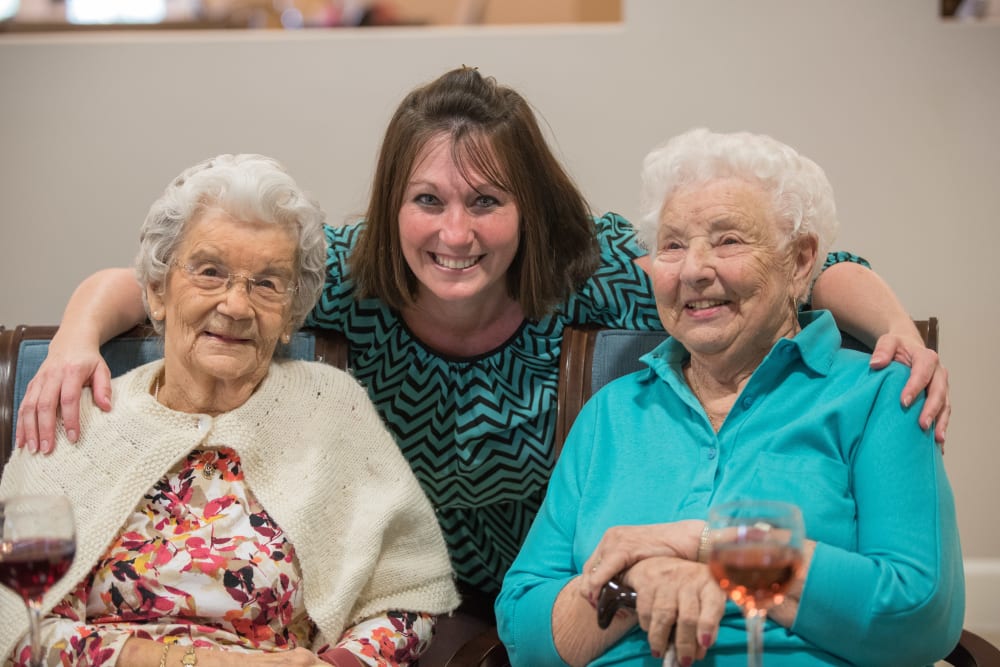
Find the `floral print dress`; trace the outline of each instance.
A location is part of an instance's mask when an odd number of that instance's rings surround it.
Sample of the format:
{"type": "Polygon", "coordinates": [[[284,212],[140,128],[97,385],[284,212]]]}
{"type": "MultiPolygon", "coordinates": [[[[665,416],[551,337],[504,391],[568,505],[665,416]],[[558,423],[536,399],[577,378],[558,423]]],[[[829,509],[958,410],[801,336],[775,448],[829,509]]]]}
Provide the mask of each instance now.
{"type": "MultiPolygon", "coordinates": [[[[114,665],[125,642],[132,637],[241,651],[275,651],[306,647],[335,665],[345,649],[369,666],[388,667],[410,664],[423,651],[433,634],[433,615],[394,611],[353,625],[333,644],[321,635],[306,613],[300,573],[293,546],[246,486],[237,454],[229,448],[194,450],[144,496],[114,541],[83,582],[51,611],[41,626],[46,665],[114,665]]],[[[29,665],[28,638],[23,638],[6,664],[29,665]]]]}

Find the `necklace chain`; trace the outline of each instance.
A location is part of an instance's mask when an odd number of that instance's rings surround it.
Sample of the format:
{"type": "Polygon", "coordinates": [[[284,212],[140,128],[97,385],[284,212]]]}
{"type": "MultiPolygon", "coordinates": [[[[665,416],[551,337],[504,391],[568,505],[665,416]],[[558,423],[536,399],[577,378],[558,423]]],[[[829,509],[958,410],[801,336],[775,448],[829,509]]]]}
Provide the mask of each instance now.
{"type": "Polygon", "coordinates": [[[696,373],[689,364],[688,369],[688,385],[696,399],[702,407],[714,430],[718,431],[728,415],[728,412],[724,414],[720,414],[709,409],[706,403],[707,397],[703,397],[699,395],[699,389],[704,387],[703,386],[696,373]]]}

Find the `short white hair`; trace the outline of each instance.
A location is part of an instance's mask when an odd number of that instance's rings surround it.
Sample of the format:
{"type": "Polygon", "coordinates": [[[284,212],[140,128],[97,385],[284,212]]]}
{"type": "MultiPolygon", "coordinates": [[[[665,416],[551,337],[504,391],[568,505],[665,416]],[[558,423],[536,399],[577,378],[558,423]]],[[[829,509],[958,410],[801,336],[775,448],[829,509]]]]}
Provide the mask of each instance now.
{"type": "Polygon", "coordinates": [[[783,247],[801,235],[811,235],[817,239],[817,256],[810,282],[818,276],[838,231],[838,223],[832,187],[823,171],[817,164],[786,145],[766,135],[745,132],[715,133],[703,128],[697,128],[676,136],[649,153],[644,160],[641,176],[640,213],[635,226],[640,243],[654,251],[661,212],[669,199],[679,188],[700,185],[722,178],[736,178],[757,184],[772,197],[772,210],[785,237],[783,247]]]}
{"type": "MultiPolygon", "coordinates": [[[[290,322],[294,328],[300,326],[317,301],[325,281],[326,242],[324,232],[325,213],[301,189],[280,163],[271,158],[254,154],[224,154],[201,162],[185,170],[168,185],[162,196],[153,203],[141,227],[139,248],[134,264],[136,275],[142,287],[143,302],[148,314],[149,308],[145,288],[150,285],[163,286],[172,260],[186,230],[187,224],[208,208],[219,208],[235,218],[279,225],[288,229],[297,241],[295,281],[298,285],[290,306],[290,322]]],[[[162,322],[153,318],[152,324],[162,333],[162,322]]]]}

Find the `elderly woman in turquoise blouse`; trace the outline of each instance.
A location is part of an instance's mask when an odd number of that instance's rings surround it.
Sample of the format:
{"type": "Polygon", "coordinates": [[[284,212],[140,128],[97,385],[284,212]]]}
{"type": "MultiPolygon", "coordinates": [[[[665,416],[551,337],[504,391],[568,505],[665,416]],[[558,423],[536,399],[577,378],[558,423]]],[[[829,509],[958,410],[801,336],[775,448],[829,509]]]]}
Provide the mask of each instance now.
{"type": "Polygon", "coordinates": [[[726,500],[753,498],[788,501],[802,507],[806,528],[805,559],[784,601],[768,616],[764,644],[768,667],[822,665],[928,665],[946,655],[958,640],[963,617],[964,583],[953,499],[938,448],[912,417],[922,399],[905,408],[897,399],[908,372],[900,364],[872,373],[867,355],[841,348],[839,331],[828,311],[798,312],[838,226],[831,188],[820,167],[770,137],[694,130],[672,140],[645,158],[642,216],[637,233],[651,251],[651,276],[660,319],[673,336],[643,358],[648,368],[611,383],[584,406],[572,429],[527,542],[507,574],[496,606],[500,633],[515,666],[578,665],[658,666],[673,632],[678,663],[746,666],[746,629],[738,607],[727,601],[698,554],[708,508],[726,500]],[[594,603],[601,588],[613,577],[636,591],[636,611],[620,611],[606,631],[599,630],[594,603]]]}

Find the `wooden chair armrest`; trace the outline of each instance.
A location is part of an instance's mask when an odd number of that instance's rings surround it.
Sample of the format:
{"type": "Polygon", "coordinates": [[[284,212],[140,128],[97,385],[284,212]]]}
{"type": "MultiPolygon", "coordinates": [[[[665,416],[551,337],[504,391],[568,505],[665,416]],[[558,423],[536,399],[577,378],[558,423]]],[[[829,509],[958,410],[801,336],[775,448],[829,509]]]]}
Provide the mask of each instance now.
{"type": "Polygon", "coordinates": [[[509,659],[505,648],[499,639],[495,626],[468,641],[461,647],[456,652],[447,663],[445,667],[509,667],[509,659]]]}
{"type": "Polygon", "coordinates": [[[974,633],[963,629],[959,643],[945,659],[946,663],[955,667],[1000,667],[1000,649],[974,633]]]}

